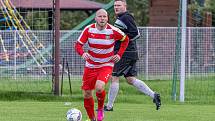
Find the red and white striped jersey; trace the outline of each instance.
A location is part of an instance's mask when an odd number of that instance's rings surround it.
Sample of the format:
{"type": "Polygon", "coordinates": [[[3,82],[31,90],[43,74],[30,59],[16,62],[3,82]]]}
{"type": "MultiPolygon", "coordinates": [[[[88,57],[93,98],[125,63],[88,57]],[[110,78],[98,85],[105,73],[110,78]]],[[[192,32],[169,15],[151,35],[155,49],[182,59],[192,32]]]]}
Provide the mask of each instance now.
{"type": "MultiPolygon", "coordinates": [[[[96,23],[95,23],[86,27],[83,31],[78,39],[78,43],[82,44],[83,45],[88,42],[89,48],[88,47],[88,52],[90,55],[90,59],[87,60],[85,66],[91,68],[99,68],[105,66],[109,66],[113,67],[114,65],[114,63],[111,59],[114,54],[114,47],[115,41],[119,41],[117,40],[124,41],[126,37],[126,36],[121,30],[109,24],[107,24],[106,28],[103,30],[98,30],[96,27],[96,23]]],[[[80,52],[81,56],[83,53],[80,52]]],[[[77,51],[79,51],[78,49],[77,51]]]]}

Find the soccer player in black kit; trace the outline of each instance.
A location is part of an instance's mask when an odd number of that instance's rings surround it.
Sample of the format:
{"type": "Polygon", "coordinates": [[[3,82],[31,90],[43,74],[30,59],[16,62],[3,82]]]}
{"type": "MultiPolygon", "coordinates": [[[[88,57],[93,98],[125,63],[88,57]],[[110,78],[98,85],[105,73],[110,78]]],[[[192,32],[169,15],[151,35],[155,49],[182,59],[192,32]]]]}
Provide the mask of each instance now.
{"type": "MultiPolygon", "coordinates": [[[[114,3],[114,7],[115,15],[117,16],[117,20],[115,22],[114,26],[122,30],[129,38],[130,39],[129,44],[127,48],[120,61],[115,64],[113,70],[111,82],[108,95],[108,102],[106,106],[104,108],[105,111],[113,111],[113,105],[119,90],[119,78],[120,76],[124,76],[128,83],[128,84],[132,85],[138,89],[141,92],[151,97],[156,106],[156,110],[160,109],[161,103],[160,96],[161,95],[153,91],[142,81],[136,78],[137,74],[136,63],[138,59],[138,54],[137,50],[136,41],[140,36],[138,29],[135,23],[134,17],[128,12],[127,11],[127,7],[126,0],[115,0],[114,3]]],[[[117,53],[119,49],[120,45],[120,41],[117,41],[115,44],[114,52],[117,53]]]]}

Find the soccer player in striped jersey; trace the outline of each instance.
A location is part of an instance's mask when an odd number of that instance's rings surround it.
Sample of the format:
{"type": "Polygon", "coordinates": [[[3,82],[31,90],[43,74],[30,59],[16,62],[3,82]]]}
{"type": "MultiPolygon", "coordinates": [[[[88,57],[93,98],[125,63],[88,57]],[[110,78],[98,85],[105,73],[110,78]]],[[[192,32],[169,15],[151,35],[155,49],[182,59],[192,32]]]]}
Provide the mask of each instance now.
{"type": "Polygon", "coordinates": [[[92,94],[93,90],[96,89],[96,95],[98,102],[97,121],[102,121],[104,117],[104,112],[103,110],[106,93],[104,89],[105,85],[108,81],[111,75],[114,64],[115,63],[119,61],[128,45],[129,39],[121,30],[113,26],[108,23],[108,16],[107,12],[103,9],[99,9],[96,13],[95,19],[96,23],[87,26],[82,32],[80,36],[75,44],[75,49],[76,51],[82,58],[86,60],[82,82],[82,87],[84,98],[84,106],[88,115],[89,119],[92,121],[96,121],[94,110],[94,100],[92,94]],[[116,41],[121,41],[121,43],[119,51],[115,54],[114,53],[114,45],[116,41]],[[86,53],[83,49],[83,45],[87,43],[88,43],[89,47],[87,52],[86,53]]]}
{"type": "MultiPolygon", "coordinates": [[[[134,17],[128,12],[126,6],[127,8],[126,0],[115,0],[114,3],[114,7],[115,15],[117,15],[117,19],[115,22],[114,26],[115,26],[124,32],[128,36],[130,40],[127,48],[120,61],[114,65],[114,69],[113,69],[111,85],[110,86],[108,96],[108,102],[106,106],[104,108],[105,111],[113,111],[113,106],[115,99],[117,96],[119,88],[119,78],[120,76],[124,76],[128,83],[136,88],[141,92],[151,97],[156,106],[157,111],[159,109],[161,105],[160,94],[157,93],[153,91],[142,81],[136,78],[137,74],[136,63],[138,59],[138,55],[136,41],[140,36],[138,29],[135,23],[134,17]]],[[[114,51],[118,53],[119,48],[122,43],[121,44],[118,40],[115,45],[114,51]]]]}

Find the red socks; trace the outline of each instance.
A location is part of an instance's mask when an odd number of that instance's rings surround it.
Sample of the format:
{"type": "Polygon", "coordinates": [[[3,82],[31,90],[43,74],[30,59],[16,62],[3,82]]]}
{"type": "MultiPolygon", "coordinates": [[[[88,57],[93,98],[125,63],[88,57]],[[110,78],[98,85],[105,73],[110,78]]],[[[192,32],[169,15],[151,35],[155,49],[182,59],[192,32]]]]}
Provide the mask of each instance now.
{"type": "Polygon", "coordinates": [[[101,93],[96,92],[96,94],[98,102],[98,110],[103,110],[104,103],[106,94],[105,90],[101,93]]]}
{"type": "Polygon", "coordinates": [[[88,99],[84,99],[84,106],[87,112],[89,118],[91,119],[95,118],[94,107],[94,102],[93,97],[92,97],[88,99]]]}
{"type": "MultiPolygon", "coordinates": [[[[92,96],[91,98],[87,99],[86,97],[84,100],[84,106],[87,112],[88,116],[90,119],[94,119],[95,118],[94,107],[94,101],[92,96]]],[[[104,103],[106,94],[105,90],[101,93],[96,92],[96,96],[98,101],[98,110],[103,110],[104,103]]]]}

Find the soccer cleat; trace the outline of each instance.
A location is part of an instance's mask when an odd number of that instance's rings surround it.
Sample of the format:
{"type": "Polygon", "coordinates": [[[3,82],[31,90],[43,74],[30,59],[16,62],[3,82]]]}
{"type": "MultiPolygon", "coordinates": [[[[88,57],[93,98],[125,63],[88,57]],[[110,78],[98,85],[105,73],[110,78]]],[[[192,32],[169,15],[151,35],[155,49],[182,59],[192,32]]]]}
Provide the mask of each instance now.
{"type": "Polygon", "coordinates": [[[153,104],[154,102],[156,106],[156,110],[159,110],[161,106],[161,103],[160,94],[156,93],[154,95],[153,104]]]}
{"type": "Polygon", "coordinates": [[[107,106],[104,106],[104,111],[113,111],[113,107],[109,109],[108,110],[107,106]]]}
{"type": "Polygon", "coordinates": [[[104,118],[104,110],[99,110],[98,108],[97,115],[97,121],[102,121],[104,118]]]}

